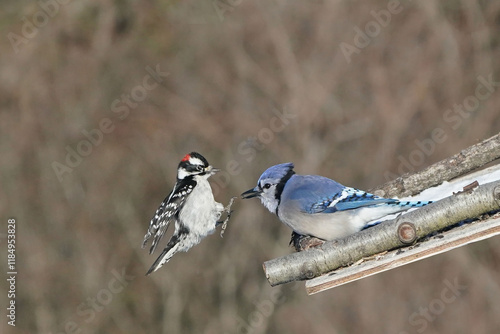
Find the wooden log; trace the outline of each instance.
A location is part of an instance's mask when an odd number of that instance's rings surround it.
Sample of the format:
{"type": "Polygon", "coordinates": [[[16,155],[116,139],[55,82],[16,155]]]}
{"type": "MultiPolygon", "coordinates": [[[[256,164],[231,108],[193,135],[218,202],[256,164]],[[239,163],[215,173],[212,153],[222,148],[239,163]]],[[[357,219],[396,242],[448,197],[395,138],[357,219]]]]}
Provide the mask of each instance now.
{"type": "Polygon", "coordinates": [[[464,246],[471,243],[480,241],[500,234],[500,218],[497,214],[497,216],[463,225],[433,236],[418,244],[390,251],[382,254],[376,255],[359,263],[347,267],[343,267],[329,273],[313,279],[306,282],[306,290],[308,294],[313,294],[367,277],[408,264],[464,246]]]}
{"type": "Polygon", "coordinates": [[[490,162],[500,158],[500,133],[492,137],[472,146],[449,158],[436,163],[420,171],[413,174],[406,174],[380,186],[369,190],[371,192],[379,196],[386,197],[405,197],[417,194],[426,189],[440,184],[445,181],[447,181],[481,167],[490,162]]]}

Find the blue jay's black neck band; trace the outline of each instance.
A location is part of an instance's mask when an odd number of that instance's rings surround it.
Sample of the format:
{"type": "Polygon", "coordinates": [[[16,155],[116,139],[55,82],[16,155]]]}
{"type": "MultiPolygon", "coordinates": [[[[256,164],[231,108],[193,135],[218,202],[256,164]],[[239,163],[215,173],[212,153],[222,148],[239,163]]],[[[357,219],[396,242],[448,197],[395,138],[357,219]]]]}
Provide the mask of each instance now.
{"type": "Polygon", "coordinates": [[[278,215],[278,211],[279,205],[281,201],[281,196],[286,183],[295,173],[292,168],[287,173],[280,181],[277,185],[276,188],[275,198],[278,200],[278,205],[276,208],[276,215],[278,215]]]}

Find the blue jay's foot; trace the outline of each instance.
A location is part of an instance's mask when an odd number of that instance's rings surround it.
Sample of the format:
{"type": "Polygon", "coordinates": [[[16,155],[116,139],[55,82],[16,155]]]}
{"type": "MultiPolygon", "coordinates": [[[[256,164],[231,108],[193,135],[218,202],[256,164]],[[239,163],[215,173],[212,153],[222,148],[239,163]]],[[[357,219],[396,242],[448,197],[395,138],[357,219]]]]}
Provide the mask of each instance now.
{"type": "Polygon", "coordinates": [[[227,226],[229,220],[233,211],[231,208],[236,197],[232,197],[230,200],[229,204],[226,206],[222,212],[226,212],[227,214],[227,215],[224,221],[218,221],[216,224],[216,226],[222,225],[221,233],[220,234],[221,238],[223,238],[223,235],[227,226]]]}
{"type": "Polygon", "coordinates": [[[298,252],[306,250],[313,247],[317,247],[322,245],[325,241],[321,239],[314,237],[310,236],[306,236],[299,234],[294,231],[293,230],[291,237],[291,241],[290,239],[289,245],[293,245],[296,251],[298,252]]]}

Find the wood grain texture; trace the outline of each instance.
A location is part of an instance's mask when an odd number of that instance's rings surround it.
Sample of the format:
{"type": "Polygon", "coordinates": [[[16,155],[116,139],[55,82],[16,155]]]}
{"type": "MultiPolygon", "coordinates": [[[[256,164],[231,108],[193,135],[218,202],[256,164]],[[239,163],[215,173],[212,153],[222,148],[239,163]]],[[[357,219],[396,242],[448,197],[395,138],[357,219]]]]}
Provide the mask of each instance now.
{"type": "Polygon", "coordinates": [[[482,221],[476,221],[453,229],[431,237],[420,243],[388,252],[365,260],[359,264],[354,264],[351,266],[343,267],[324,275],[310,280],[306,282],[306,290],[308,294],[313,294],[364,278],[445,252],[449,251],[467,244],[480,241],[494,236],[500,234],[500,217],[496,216],[482,221]]]}

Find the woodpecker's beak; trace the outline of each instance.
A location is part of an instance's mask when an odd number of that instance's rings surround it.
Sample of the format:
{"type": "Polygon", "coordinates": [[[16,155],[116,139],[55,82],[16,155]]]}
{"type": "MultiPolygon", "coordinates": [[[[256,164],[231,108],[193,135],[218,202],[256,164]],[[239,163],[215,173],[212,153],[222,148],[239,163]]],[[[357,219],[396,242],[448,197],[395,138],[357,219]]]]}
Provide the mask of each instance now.
{"type": "Polygon", "coordinates": [[[263,192],[257,187],[254,188],[249,190],[241,194],[241,197],[244,199],[252,198],[254,197],[261,196],[259,195],[263,192]]]}
{"type": "Polygon", "coordinates": [[[220,169],[212,167],[213,166],[207,166],[209,167],[205,168],[205,172],[209,173],[211,175],[215,174],[220,171],[220,169]]]}

